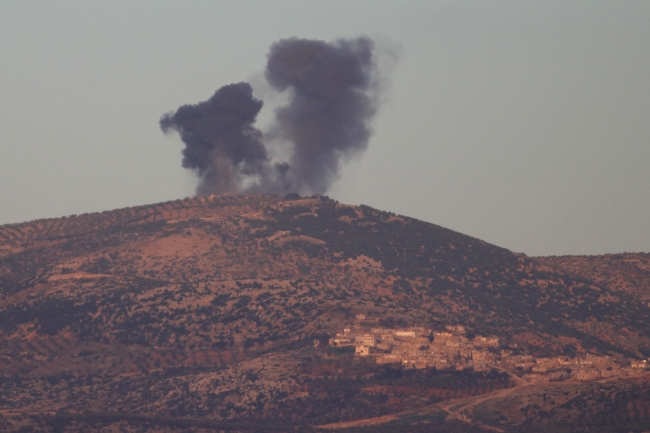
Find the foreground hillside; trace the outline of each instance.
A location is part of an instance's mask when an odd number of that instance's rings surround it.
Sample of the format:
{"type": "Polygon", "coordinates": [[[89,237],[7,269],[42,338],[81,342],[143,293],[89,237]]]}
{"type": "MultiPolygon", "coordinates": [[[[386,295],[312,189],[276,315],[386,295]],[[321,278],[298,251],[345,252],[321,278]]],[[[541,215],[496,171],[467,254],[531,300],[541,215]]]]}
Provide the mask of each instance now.
{"type": "MultiPolygon", "coordinates": [[[[463,324],[469,336],[480,334],[499,337],[501,347],[536,356],[592,351],[621,359],[639,357],[650,347],[650,311],[639,291],[616,288],[612,279],[542,258],[529,258],[432,224],[362,206],[346,206],[329,199],[286,199],[274,196],[226,197],[211,196],[106,212],[0,227],[0,410],[0,425],[12,429],[68,431],[131,429],[281,431],[401,413],[452,399],[472,398],[516,385],[506,373],[432,370],[409,372],[397,366],[381,366],[341,349],[327,348],[327,340],[362,313],[383,327],[418,326],[433,330],[463,324]]],[[[462,420],[442,422],[446,412],[429,412],[407,425],[435,425],[450,432],[481,428],[462,420]]]]}

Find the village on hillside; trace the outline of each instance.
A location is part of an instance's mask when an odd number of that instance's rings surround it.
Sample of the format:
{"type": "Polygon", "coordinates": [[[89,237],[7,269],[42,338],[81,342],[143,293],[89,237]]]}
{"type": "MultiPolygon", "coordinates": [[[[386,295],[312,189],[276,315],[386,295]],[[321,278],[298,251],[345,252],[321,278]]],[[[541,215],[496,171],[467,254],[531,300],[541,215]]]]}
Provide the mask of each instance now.
{"type": "Polygon", "coordinates": [[[495,369],[503,370],[521,377],[531,382],[538,381],[558,381],[574,378],[582,381],[613,377],[641,375],[648,369],[648,360],[629,360],[622,362],[611,356],[588,354],[572,357],[542,357],[536,358],[530,355],[518,354],[515,345],[505,348],[497,337],[476,335],[471,339],[467,337],[465,327],[458,325],[447,325],[444,330],[437,331],[420,327],[414,327],[394,329],[368,326],[371,324],[379,324],[377,320],[368,319],[365,314],[357,314],[355,323],[345,328],[328,341],[331,347],[355,347],[355,355],[362,357],[374,357],[378,364],[399,364],[407,368],[423,369],[427,368],[484,371],[495,369]]]}

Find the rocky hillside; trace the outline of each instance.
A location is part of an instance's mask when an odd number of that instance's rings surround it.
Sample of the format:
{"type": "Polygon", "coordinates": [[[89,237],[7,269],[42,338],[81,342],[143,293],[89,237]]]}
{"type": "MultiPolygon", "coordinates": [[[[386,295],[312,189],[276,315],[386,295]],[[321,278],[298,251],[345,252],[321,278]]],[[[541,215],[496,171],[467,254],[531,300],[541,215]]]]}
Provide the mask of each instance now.
{"type": "Polygon", "coordinates": [[[650,347],[650,309],[636,290],[623,290],[611,282],[621,278],[615,273],[594,273],[568,260],[526,257],[436,225],[362,206],[354,207],[324,198],[283,198],[275,196],[221,197],[210,196],[118,210],[0,227],[0,413],[7,429],[34,428],[71,429],[86,422],[98,422],[107,428],[129,427],[134,422],[177,428],[269,431],[268,420],[281,431],[388,414],[462,395],[474,395],[511,385],[507,376],[430,371],[426,377],[405,375],[327,348],[327,340],[360,312],[387,326],[422,326],[436,330],[450,324],[464,325],[470,334],[497,335],[503,344],[538,356],[562,353],[567,349],[633,357],[650,347]],[[95,414],[91,421],[79,418],[82,412],[95,414]],[[18,413],[32,413],[34,419],[16,417],[18,413]]]}
{"type": "Polygon", "coordinates": [[[603,285],[612,290],[631,293],[644,301],[650,300],[650,253],[626,253],[622,254],[610,254],[598,256],[564,256],[536,257],[538,262],[551,267],[560,272],[591,279],[598,284],[603,285]]]}

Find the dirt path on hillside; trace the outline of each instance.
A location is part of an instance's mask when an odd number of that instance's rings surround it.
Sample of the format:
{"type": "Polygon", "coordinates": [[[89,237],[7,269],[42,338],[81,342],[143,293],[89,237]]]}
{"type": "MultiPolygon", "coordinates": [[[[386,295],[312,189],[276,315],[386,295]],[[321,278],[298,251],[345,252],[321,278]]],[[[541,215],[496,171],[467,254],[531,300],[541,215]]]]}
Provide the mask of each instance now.
{"type": "Polygon", "coordinates": [[[515,375],[510,375],[516,386],[501,389],[485,394],[477,396],[472,396],[445,401],[423,409],[413,410],[373,418],[315,426],[316,428],[331,429],[337,429],[381,424],[399,419],[406,416],[429,413],[436,411],[443,411],[448,413],[446,420],[457,420],[469,423],[493,431],[503,432],[504,430],[474,421],[462,412],[470,411],[476,406],[490,399],[506,397],[526,387],[540,385],[537,383],[529,383],[520,378],[515,375]]]}
{"type": "Polygon", "coordinates": [[[344,422],[315,426],[316,428],[329,429],[337,429],[381,424],[399,419],[407,416],[428,413],[436,411],[443,411],[448,413],[446,420],[458,420],[474,424],[495,431],[503,432],[503,430],[478,423],[473,421],[461,412],[467,409],[471,408],[485,401],[493,398],[504,397],[526,386],[535,385],[526,382],[517,377],[515,386],[508,388],[500,389],[483,395],[460,398],[445,401],[426,408],[401,412],[384,416],[344,422]]]}
{"type": "Polygon", "coordinates": [[[29,410],[7,409],[0,409],[0,416],[11,417],[17,417],[33,415],[49,415],[54,416],[58,413],[56,411],[46,410],[29,410]]]}
{"type": "Polygon", "coordinates": [[[365,426],[381,424],[396,420],[401,417],[414,414],[416,412],[410,411],[404,412],[377,417],[358,420],[343,422],[314,426],[315,428],[328,429],[340,429],[344,428],[365,426]]]}
{"type": "Polygon", "coordinates": [[[443,411],[447,412],[446,420],[458,420],[482,427],[493,431],[504,432],[504,430],[481,423],[473,420],[467,414],[472,412],[475,407],[486,401],[497,398],[503,398],[513,394],[528,386],[535,386],[535,384],[524,383],[519,383],[512,387],[497,390],[490,393],[477,396],[468,397],[445,402],[434,406],[443,411]]]}
{"type": "MultiPolygon", "coordinates": [[[[470,412],[478,405],[488,400],[496,398],[502,398],[510,395],[526,387],[538,385],[537,383],[530,383],[515,375],[510,375],[511,379],[515,382],[515,386],[512,387],[499,389],[490,393],[484,394],[477,396],[473,396],[442,402],[434,406],[448,413],[447,419],[450,420],[456,419],[470,423],[474,422],[466,416],[464,412],[470,412]]],[[[485,426],[484,427],[498,431],[503,431],[501,429],[485,426]]]]}

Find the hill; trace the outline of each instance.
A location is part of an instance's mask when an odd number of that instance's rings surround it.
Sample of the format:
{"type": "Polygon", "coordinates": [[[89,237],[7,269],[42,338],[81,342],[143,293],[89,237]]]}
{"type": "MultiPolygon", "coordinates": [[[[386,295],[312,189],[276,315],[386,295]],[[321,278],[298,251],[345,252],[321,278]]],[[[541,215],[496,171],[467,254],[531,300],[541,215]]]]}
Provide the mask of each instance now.
{"type": "Polygon", "coordinates": [[[537,257],[536,261],[551,267],[561,272],[591,279],[598,284],[603,285],[612,290],[631,293],[640,299],[647,301],[650,297],[650,253],[625,253],[623,254],[610,254],[598,256],[561,256],[537,257]]]}
{"type": "MultiPolygon", "coordinates": [[[[503,349],[538,357],[589,351],[621,359],[639,357],[650,347],[650,311],[639,289],[625,289],[615,284],[619,274],[599,272],[568,259],[530,258],[435,225],[365,206],[344,205],[324,197],[290,199],[269,195],[238,197],[202,197],[86,215],[0,226],[0,412],[8,429],[37,428],[82,431],[91,423],[98,429],[133,429],[155,425],[157,429],[231,430],[310,429],[323,424],[380,416],[431,405],[445,399],[476,395],[515,385],[512,378],[501,372],[444,371],[406,372],[353,356],[346,348],[327,348],[327,341],[361,313],[385,328],[417,326],[434,330],[462,324],[468,335],[496,335],[503,349]]],[[[443,417],[435,413],[421,422],[438,423],[443,417]]],[[[464,429],[450,421],[444,429],[464,429]]],[[[636,286],[631,276],[625,287],[636,286]]]]}

